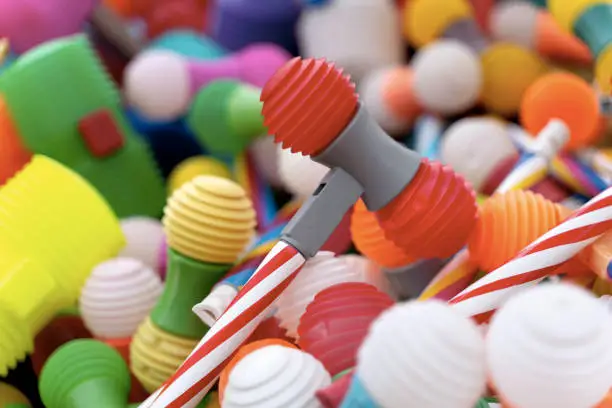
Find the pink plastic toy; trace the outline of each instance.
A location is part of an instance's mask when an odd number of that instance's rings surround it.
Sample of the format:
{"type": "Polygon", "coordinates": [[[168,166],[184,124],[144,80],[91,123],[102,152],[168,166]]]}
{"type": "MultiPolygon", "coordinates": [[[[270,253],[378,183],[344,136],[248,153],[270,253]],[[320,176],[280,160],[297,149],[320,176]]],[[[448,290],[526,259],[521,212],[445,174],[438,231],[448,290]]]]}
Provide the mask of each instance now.
{"type": "Polygon", "coordinates": [[[146,117],[156,120],[173,120],[186,113],[196,93],[212,81],[221,78],[238,80],[261,88],[277,69],[289,60],[290,56],[285,50],[273,44],[255,44],[219,60],[189,60],[173,52],[164,50],[152,50],[139,55],[126,68],[124,85],[126,97],[130,104],[146,117]]]}
{"type": "Polygon", "coordinates": [[[84,23],[97,5],[99,0],[52,0],[0,0],[0,36],[9,38],[12,50],[19,54],[23,53],[36,46],[51,39],[74,34],[81,31],[84,23]]]}

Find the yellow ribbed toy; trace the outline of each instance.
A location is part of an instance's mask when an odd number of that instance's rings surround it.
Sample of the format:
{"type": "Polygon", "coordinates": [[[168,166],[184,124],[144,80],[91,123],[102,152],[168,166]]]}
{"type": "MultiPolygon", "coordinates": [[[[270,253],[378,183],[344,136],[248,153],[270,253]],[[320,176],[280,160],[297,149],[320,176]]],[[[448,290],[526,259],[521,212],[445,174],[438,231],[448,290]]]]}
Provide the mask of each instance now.
{"type": "Polygon", "coordinates": [[[30,408],[30,403],[26,397],[18,390],[12,386],[4,383],[0,383],[0,407],[4,407],[10,404],[22,404],[30,408]]]}
{"type": "Polygon", "coordinates": [[[199,339],[188,339],[172,335],[160,329],[148,317],[140,326],[135,336],[139,341],[133,341],[130,350],[131,370],[147,391],[152,393],[162,385],[167,379],[171,377],[198,343],[199,339]]]}
{"type": "Polygon", "coordinates": [[[116,255],[126,243],[118,221],[111,209],[99,193],[80,176],[52,159],[37,154],[28,165],[0,189],[0,235],[15,248],[55,276],[58,283],[63,287],[66,296],[76,300],[80,294],[80,290],[92,268],[101,262],[116,255]]]}
{"type": "Polygon", "coordinates": [[[201,175],[208,175],[231,179],[232,175],[228,167],[220,161],[212,157],[204,156],[197,156],[186,159],[175,167],[169,176],[168,181],[168,189],[170,195],[184,184],[201,175]]]}
{"type": "Polygon", "coordinates": [[[33,334],[29,329],[27,323],[22,320],[12,309],[1,303],[0,304],[0,325],[2,329],[0,337],[0,377],[6,376],[8,371],[16,367],[18,362],[22,361],[26,358],[28,351],[33,349],[33,334]]]}
{"type": "Polygon", "coordinates": [[[255,220],[255,214],[252,205],[243,188],[233,181],[213,176],[198,176],[189,183],[177,190],[169,200],[164,212],[163,222],[167,236],[168,246],[182,255],[200,261],[209,263],[230,264],[235,262],[237,257],[251,240],[254,232],[255,220]]]}
{"type": "Polygon", "coordinates": [[[403,30],[405,39],[412,45],[416,47],[421,47],[428,44],[441,36],[448,27],[454,23],[472,16],[472,9],[470,4],[465,0],[409,0],[406,5],[403,14],[403,30]]]}

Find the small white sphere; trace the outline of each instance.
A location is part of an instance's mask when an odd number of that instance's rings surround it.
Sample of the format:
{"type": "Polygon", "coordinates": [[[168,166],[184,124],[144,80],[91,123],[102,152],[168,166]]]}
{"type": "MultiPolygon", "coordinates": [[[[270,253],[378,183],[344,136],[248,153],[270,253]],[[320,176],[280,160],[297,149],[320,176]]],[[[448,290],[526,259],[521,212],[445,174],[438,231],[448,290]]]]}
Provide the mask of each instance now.
{"type": "Polygon", "coordinates": [[[119,255],[123,257],[138,259],[157,272],[160,268],[159,261],[159,251],[165,236],[162,224],[159,220],[153,218],[140,216],[136,216],[123,219],[120,221],[121,228],[126,239],[126,245],[119,255]]]}
{"type": "Polygon", "coordinates": [[[155,305],[162,292],[163,286],[158,274],[138,260],[127,258],[116,258],[102,263],[95,267],[82,289],[79,303],[82,317],[86,326],[96,337],[104,339],[121,339],[131,337],[155,305]]]}
{"type": "Polygon", "coordinates": [[[404,408],[409,400],[411,406],[422,408],[452,407],[457,408],[473,408],[485,389],[486,381],[485,352],[484,340],[480,330],[470,319],[465,317],[444,302],[434,300],[400,303],[385,311],[373,324],[358,353],[356,373],[373,400],[381,406],[387,408],[404,408]]]}
{"type": "Polygon", "coordinates": [[[232,370],[229,376],[222,403],[223,408],[287,408],[291,407],[310,408],[317,408],[322,407],[315,395],[318,390],[331,384],[331,377],[322,364],[311,355],[300,350],[277,345],[271,345],[256,350],[243,357],[232,370]]]}
{"type": "Polygon", "coordinates": [[[300,272],[278,299],[276,303],[277,309],[275,313],[281,327],[287,330],[287,335],[296,338],[299,322],[307,307],[312,301],[317,293],[333,285],[348,282],[364,282],[364,277],[345,260],[334,256],[333,252],[322,251],[312,258],[308,260],[300,272]]]}
{"type": "Polygon", "coordinates": [[[390,72],[396,69],[395,67],[387,67],[369,72],[361,81],[358,88],[358,92],[369,113],[373,116],[381,128],[391,135],[398,135],[407,132],[411,127],[414,118],[404,118],[396,116],[386,105],[383,90],[385,83],[390,72]]]}
{"type": "Polygon", "coordinates": [[[482,85],[482,76],[481,65],[478,55],[467,46],[456,40],[439,40],[419,50],[412,62],[414,77],[414,87],[415,97],[425,109],[443,115],[453,115],[466,111],[475,105],[479,97],[482,85]]]}
{"type": "Polygon", "coordinates": [[[487,338],[487,355],[490,377],[499,393],[511,406],[525,408],[553,407],[558,408],[591,408],[603,399],[612,385],[612,324],[607,307],[590,293],[576,285],[561,284],[543,284],[527,290],[511,298],[494,316],[489,327],[487,338]]]}
{"type": "Polygon", "coordinates": [[[446,130],[442,137],[440,152],[441,161],[450,166],[472,184],[474,190],[479,191],[491,174],[502,161],[517,154],[517,150],[513,143],[505,123],[492,118],[479,117],[475,118],[465,118],[457,121],[446,130]]]}
{"type": "Polygon", "coordinates": [[[279,163],[278,145],[276,145],[272,136],[264,136],[256,139],[252,142],[249,148],[258,169],[267,182],[276,187],[282,187],[283,183],[280,174],[279,163]]]}
{"type": "Polygon", "coordinates": [[[493,38],[499,41],[513,43],[531,49],[535,47],[538,14],[539,12],[537,7],[527,1],[511,1],[509,2],[502,2],[495,5],[491,13],[490,20],[490,27],[493,38]]]}
{"type": "Polygon", "coordinates": [[[327,174],[329,168],[312,160],[309,156],[305,156],[299,153],[293,153],[288,149],[282,149],[278,148],[278,162],[280,177],[286,190],[294,195],[297,199],[306,199],[315,191],[323,177],[327,174]]]}
{"type": "Polygon", "coordinates": [[[129,63],[125,70],[124,77],[124,92],[127,102],[146,118],[158,121],[170,121],[178,118],[186,112],[191,102],[191,89],[189,73],[187,67],[187,61],[179,55],[169,51],[161,50],[153,50],[141,53],[129,63]]]}

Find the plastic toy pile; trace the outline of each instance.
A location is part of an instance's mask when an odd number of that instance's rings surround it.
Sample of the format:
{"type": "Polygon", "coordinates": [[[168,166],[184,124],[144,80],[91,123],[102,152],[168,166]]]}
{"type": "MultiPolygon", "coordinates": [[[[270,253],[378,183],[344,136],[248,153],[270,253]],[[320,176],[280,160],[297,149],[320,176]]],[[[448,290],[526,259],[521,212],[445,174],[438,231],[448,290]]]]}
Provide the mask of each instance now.
{"type": "Polygon", "coordinates": [[[612,0],[102,0],[0,0],[0,408],[154,408],[173,407],[276,408],[612,408],[612,0]]]}

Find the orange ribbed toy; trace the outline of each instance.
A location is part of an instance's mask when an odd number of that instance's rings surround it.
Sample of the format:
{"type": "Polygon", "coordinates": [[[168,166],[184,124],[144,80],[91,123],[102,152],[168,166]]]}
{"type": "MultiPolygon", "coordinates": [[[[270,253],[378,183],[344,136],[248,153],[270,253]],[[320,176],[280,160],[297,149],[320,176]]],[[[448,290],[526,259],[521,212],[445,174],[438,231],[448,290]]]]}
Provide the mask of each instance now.
{"type": "Polygon", "coordinates": [[[511,259],[526,246],[558,224],[569,214],[569,210],[548,200],[542,196],[529,191],[515,190],[501,194],[497,194],[485,201],[480,210],[480,216],[473,233],[470,237],[468,245],[471,260],[478,264],[481,269],[488,272],[496,269],[511,259]]]}
{"type": "Polygon", "coordinates": [[[436,162],[430,162],[423,158],[419,169],[410,184],[389,204],[377,212],[378,220],[387,237],[416,258],[445,258],[451,256],[464,246],[476,222],[477,208],[474,192],[469,184],[449,167],[436,162]]]}
{"type": "Polygon", "coordinates": [[[355,205],[351,220],[351,235],[356,248],[365,256],[381,266],[389,268],[394,268],[407,265],[416,260],[400,248],[392,241],[386,238],[383,230],[380,226],[375,214],[367,209],[363,201],[359,200],[355,205]]]}
{"type": "Polygon", "coordinates": [[[298,348],[293,344],[285,340],[273,338],[275,339],[264,339],[250,343],[241,347],[225,367],[221,373],[218,385],[219,401],[223,403],[224,391],[228,382],[230,373],[239,361],[247,355],[261,348],[269,346],[276,345],[293,348],[298,348]]]}

